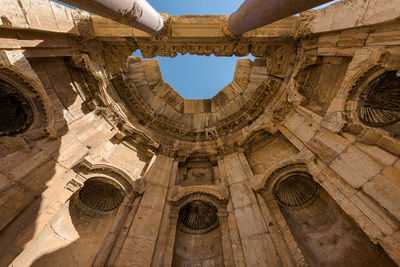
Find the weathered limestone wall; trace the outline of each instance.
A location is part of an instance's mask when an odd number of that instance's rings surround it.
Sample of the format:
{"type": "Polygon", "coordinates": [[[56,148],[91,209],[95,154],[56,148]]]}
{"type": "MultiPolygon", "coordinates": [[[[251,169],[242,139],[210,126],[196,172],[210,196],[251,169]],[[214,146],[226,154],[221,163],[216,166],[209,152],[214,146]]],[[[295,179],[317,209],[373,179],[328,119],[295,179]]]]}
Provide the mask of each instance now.
{"type": "Polygon", "coordinates": [[[127,233],[125,240],[116,257],[115,262],[109,263],[118,266],[130,266],[134,265],[141,266],[149,266],[152,261],[153,254],[158,235],[163,235],[166,233],[159,233],[160,224],[163,216],[167,195],[169,185],[175,177],[177,165],[175,164],[173,159],[162,156],[158,156],[149,167],[144,177],[147,182],[146,189],[135,217],[133,219],[131,226],[127,233]]]}
{"type": "Polygon", "coordinates": [[[17,28],[55,32],[59,32],[73,34],[79,34],[78,30],[72,17],[78,12],[59,4],[51,1],[22,1],[4,0],[0,9],[0,13],[4,16],[0,22],[0,26],[12,28],[17,28]]]}
{"type": "MultiPolygon", "coordinates": [[[[46,0],[24,1],[5,0],[0,7],[0,82],[3,87],[11,79],[22,97],[32,104],[32,126],[24,132],[0,137],[0,265],[24,266],[28,264],[70,266],[77,263],[83,266],[163,266],[191,264],[238,266],[300,266],[325,264],[315,254],[336,263],[353,256],[351,263],[372,262],[378,258],[390,265],[388,257],[400,265],[400,158],[399,123],[384,127],[362,124],[357,113],[363,89],[379,74],[386,72],[397,73],[400,69],[399,0],[378,1],[344,0],[325,9],[289,18],[245,34],[241,40],[225,31],[226,16],[194,16],[168,17],[167,32],[156,38],[94,16],[90,22],[86,13],[71,10],[46,0]],[[250,52],[259,57],[255,61],[239,60],[233,81],[211,100],[186,100],[179,96],[162,78],[157,62],[130,58],[126,64],[126,56],[139,47],[144,56],[175,56],[177,52],[204,55],[246,55],[250,52]],[[292,173],[305,172],[322,188],[309,207],[286,207],[279,202],[275,186],[292,173]],[[99,177],[120,185],[124,197],[116,209],[104,212],[87,208],[78,195],[85,182],[99,177]],[[196,235],[179,232],[179,211],[186,204],[201,200],[216,206],[218,230],[196,235]],[[180,182],[179,169],[196,169],[184,183],[180,182]],[[319,244],[314,243],[315,236],[319,237],[319,244]],[[320,244],[327,244],[326,251],[320,244]]],[[[385,101],[398,99],[395,91],[385,101]]]]}
{"type": "Polygon", "coordinates": [[[368,238],[340,208],[326,192],[324,189],[320,189],[318,196],[311,203],[304,206],[296,207],[288,207],[280,206],[280,209],[287,222],[290,229],[300,247],[310,266],[322,266],[349,265],[360,266],[365,265],[388,266],[396,266],[380,248],[374,245],[368,238]]]}
{"type": "Polygon", "coordinates": [[[64,204],[81,185],[71,182],[78,175],[71,169],[85,158],[94,164],[108,164],[123,170],[136,179],[140,177],[148,163],[138,156],[136,151],[121,143],[112,142],[112,138],[117,132],[111,124],[101,115],[96,115],[92,112],[88,113],[88,109],[76,87],[76,81],[72,79],[70,70],[63,58],[37,58],[29,61],[19,52],[6,51],[2,67],[25,78],[27,82],[42,92],[47,114],[49,138],[45,134],[28,131],[29,136],[1,137],[1,167],[0,172],[2,193],[0,198],[1,230],[0,265],[7,265],[20,253],[20,257],[15,262],[15,266],[29,262],[48,260],[64,263],[61,257],[51,254],[60,248],[59,255],[67,252],[61,248],[71,244],[64,242],[63,235],[67,235],[66,239],[72,242],[75,237],[81,237],[69,252],[76,251],[92,237],[100,238],[90,242],[96,245],[86,250],[89,254],[81,259],[83,264],[92,263],[104,237],[96,235],[98,231],[106,233],[103,228],[113,222],[113,216],[93,221],[93,228],[85,232],[85,227],[88,217],[75,214],[77,222],[71,222],[71,214],[68,208],[70,204],[64,204]],[[53,223],[60,229],[61,233],[53,232],[53,223]],[[46,244],[42,243],[44,239],[51,237],[46,244]],[[50,257],[40,258],[48,252],[50,257]],[[84,232],[78,234],[74,228],[84,232]]]}
{"type": "Polygon", "coordinates": [[[72,266],[76,265],[91,266],[93,262],[115,217],[116,213],[103,215],[99,214],[95,215],[84,210],[84,207],[79,207],[79,204],[73,203],[79,201],[76,198],[71,201],[67,201],[53,217],[40,233],[24,250],[13,262],[11,266],[46,266],[50,265],[55,266],[72,266]]]}
{"type": "Polygon", "coordinates": [[[210,232],[202,235],[194,235],[186,233],[179,229],[177,229],[175,241],[174,255],[173,257],[172,266],[194,266],[198,265],[201,266],[223,266],[224,264],[223,251],[221,241],[221,233],[219,227],[210,232]]]}
{"type": "Polygon", "coordinates": [[[232,154],[224,159],[225,170],[227,175],[227,179],[232,200],[233,211],[239,233],[246,265],[254,265],[275,266],[279,264],[279,259],[277,255],[271,238],[262,218],[261,212],[254,194],[251,188],[249,177],[253,176],[244,154],[232,154]]]}
{"type": "Polygon", "coordinates": [[[399,223],[396,211],[399,202],[396,198],[399,191],[396,186],[399,175],[398,158],[394,155],[376,146],[364,144],[357,141],[356,137],[349,134],[335,134],[319,126],[320,117],[300,107],[297,112],[288,118],[280,130],[284,135],[301,149],[308,149],[314,153],[317,159],[317,165],[320,170],[316,179],[321,180],[321,184],[343,209],[361,228],[372,240],[377,240],[393,260],[398,262],[399,230],[399,223]],[[370,185],[380,179],[379,186],[370,185]]]}
{"type": "Polygon", "coordinates": [[[265,170],[269,169],[278,163],[283,161],[291,156],[295,155],[299,151],[284,137],[280,135],[276,137],[270,137],[271,141],[261,147],[254,148],[250,148],[250,151],[246,153],[246,156],[253,173],[256,175],[263,174],[265,170]]]}

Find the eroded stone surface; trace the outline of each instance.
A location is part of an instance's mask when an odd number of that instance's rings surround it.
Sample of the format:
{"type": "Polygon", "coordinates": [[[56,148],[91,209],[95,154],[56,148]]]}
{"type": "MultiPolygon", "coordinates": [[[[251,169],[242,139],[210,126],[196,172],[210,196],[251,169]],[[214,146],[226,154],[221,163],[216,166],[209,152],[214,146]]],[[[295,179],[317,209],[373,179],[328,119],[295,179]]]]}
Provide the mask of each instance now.
{"type": "Polygon", "coordinates": [[[399,0],[376,1],[342,0],[326,8],[282,20],[239,36],[233,36],[227,29],[227,16],[165,16],[166,29],[155,36],[45,0],[5,0],[0,7],[0,99],[2,103],[0,149],[0,266],[266,266],[372,265],[391,266],[400,265],[400,131],[397,88],[400,65],[399,0]],[[238,59],[232,81],[210,100],[186,100],[162,79],[158,61],[129,56],[140,48],[144,57],[164,56],[173,57],[178,53],[225,56],[254,54],[256,59],[238,59]],[[304,184],[295,182],[298,177],[308,178],[304,184]],[[102,180],[102,186],[85,187],[102,180]]]}

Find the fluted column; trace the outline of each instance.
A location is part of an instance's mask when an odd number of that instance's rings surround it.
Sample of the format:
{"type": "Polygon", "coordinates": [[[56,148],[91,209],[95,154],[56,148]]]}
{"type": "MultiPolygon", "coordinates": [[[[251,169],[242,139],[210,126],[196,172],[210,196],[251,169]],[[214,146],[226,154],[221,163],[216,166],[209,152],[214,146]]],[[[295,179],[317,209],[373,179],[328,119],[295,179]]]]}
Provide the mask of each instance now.
{"type": "Polygon", "coordinates": [[[246,0],[236,11],[231,14],[229,21],[229,28],[233,33],[238,35],[257,28],[274,22],[320,5],[331,1],[333,0],[246,0]]]}
{"type": "Polygon", "coordinates": [[[122,24],[136,28],[149,33],[155,33],[160,31],[164,27],[162,16],[145,0],[83,0],[60,0],[62,2],[73,6],[93,13],[110,19],[122,24]]]}

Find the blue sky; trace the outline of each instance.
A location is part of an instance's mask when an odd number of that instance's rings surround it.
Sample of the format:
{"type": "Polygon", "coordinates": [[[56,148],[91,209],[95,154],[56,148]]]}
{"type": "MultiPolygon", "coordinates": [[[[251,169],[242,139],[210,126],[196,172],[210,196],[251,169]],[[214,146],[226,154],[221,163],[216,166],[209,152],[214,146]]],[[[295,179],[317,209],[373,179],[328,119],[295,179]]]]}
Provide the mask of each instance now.
{"type": "MultiPolygon", "coordinates": [[[[163,78],[169,84],[183,97],[187,99],[203,99],[212,97],[232,81],[236,64],[237,57],[225,57],[186,55],[179,55],[174,58],[165,58],[157,57],[161,70],[163,78]]],[[[147,0],[157,11],[174,15],[198,15],[229,14],[236,10],[244,0],[202,0],[198,1],[182,0],[147,0]]],[[[134,55],[139,56],[141,52],[137,51],[134,55]]],[[[246,58],[255,58],[250,56],[246,58]]]]}
{"type": "MultiPolygon", "coordinates": [[[[163,78],[169,84],[183,97],[187,99],[203,99],[212,97],[232,81],[237,57],[225,57],[186,55],[179,55],[174,58],[167,58],[157,57],[161,70],[163,78]]],[[[157,11],[174,15],[203,15],[230,14],[238,8],[244,0],[200,0],[196,1],[186,0],[147,0],[157,11]]],[[[134,56],[141,56],[139,51],[135,51],[134,56]]],[[[337,0],[319,7],[320,8],[338,1],[337,0]]],[[[253,59],[252,55],[247,57],[253,59]]]]}

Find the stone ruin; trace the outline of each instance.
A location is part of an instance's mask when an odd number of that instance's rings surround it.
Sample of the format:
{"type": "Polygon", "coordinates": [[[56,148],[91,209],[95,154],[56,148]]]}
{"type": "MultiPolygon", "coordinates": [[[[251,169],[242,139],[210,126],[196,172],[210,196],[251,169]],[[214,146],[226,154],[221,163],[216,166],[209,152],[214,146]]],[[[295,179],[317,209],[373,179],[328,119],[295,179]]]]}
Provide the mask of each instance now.
{"type": "Polygon", "coordinates": [[[107,18],[45,0],[1,0],[0,9],[0,266],[136,266],[399,266],[400,259],[400,0],[342,0],[322,9],[305,11],[298,16],[283,15],[249,31],[237,33],[230,22],[233,16],[173,16],[162,14],[157,30],[127,24],[125,19],[107,18]],[[171,57],[181,54],[227,56],[255,56],[254,60],[239,58],[232,81],[211,99],[185,99],[163,80],[158,62],[130,56],[139,48],[144,58],[171,57]]]}

